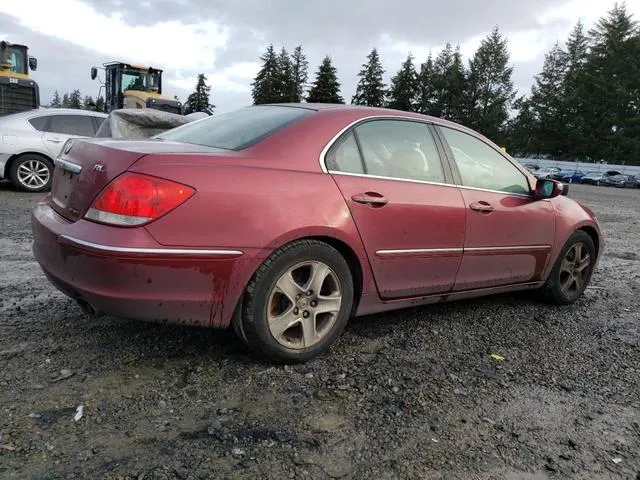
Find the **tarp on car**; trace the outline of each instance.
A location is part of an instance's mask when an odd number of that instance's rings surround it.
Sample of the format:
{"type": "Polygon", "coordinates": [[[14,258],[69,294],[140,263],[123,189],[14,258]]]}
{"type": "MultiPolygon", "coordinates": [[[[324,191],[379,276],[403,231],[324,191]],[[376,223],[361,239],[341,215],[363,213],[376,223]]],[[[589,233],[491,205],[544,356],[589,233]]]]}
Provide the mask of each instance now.
{"type": "Polygon", "coordinates": [[[195,119],[191,116],[185,116],[154,109],[145,108],[143,109],[120,109],[112,111],[104,121],[95,136],[103,138],[128,139],[145,139],[168,130],[189,123],[195,119]]]}

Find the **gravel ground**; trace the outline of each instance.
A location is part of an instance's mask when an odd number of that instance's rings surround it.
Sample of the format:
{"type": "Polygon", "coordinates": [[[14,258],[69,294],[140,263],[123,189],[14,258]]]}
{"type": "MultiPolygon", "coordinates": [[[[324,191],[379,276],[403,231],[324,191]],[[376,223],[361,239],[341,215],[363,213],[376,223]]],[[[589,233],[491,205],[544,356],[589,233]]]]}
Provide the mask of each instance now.
{"type": "Polygon", "coordinates": [[[518,294],[413,309],[353,320],[330,353],[303,366],[273,366],[250,358],[232,333],[155,325],[107,318],[91,320],[46,282],[30,252],[29,214],[40,195],[18,193],[4,183],[0,187],[0,478],[60,479],[75,478],[137,479],[257,478],[478,479],[615,478],[640,479],[640,355],[638,299],[640,292],[640,250],[637,245],[640,217],[640,191],[572,185],[570,194],[595,209],[607,238],[606,253],[584,297],[573,306],[559,308],[539,304],[530,295],[518,294]],[[502,362],[491,357],[492,352],[505,357],[502,362]],[[73,420],[81,405],[83,417],[73,420]]]}

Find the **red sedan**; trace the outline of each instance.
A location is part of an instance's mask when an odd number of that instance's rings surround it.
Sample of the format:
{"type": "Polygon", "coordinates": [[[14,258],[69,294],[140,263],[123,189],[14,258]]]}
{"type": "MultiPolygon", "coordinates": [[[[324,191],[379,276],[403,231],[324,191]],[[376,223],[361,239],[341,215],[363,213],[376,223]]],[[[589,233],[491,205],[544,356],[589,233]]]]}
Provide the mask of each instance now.
{"type": "Polygon", "coordinates": [[[603,240],[594,213],[566,196],[566,187],[553,180],[539,180],[483,136],[457,124],[417,114],[384,109],[330,105],[288,104],[253,106],[199,120],[144,141],[70,140],[57,160],[51,194],[33,209],[34,255],[52,284],[91,312],[126,318],[223,328],[230,325],[254,351],[285,361],[306,361],[328,348],[338,337],[350,317],[406,307],[518,290],[539,289],[555,304],[571,304],[583,294],[602,250],[603,240]]]}

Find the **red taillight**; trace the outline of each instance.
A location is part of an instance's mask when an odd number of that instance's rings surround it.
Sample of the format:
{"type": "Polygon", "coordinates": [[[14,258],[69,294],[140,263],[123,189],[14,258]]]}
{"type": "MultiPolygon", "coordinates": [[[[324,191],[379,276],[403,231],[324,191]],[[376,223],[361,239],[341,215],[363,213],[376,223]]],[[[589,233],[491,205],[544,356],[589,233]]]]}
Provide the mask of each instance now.
{"type": "Polygon", "coordinates": [[[183,203],[196,192],[193,188],[179,183],[164,179],[136,173],[126,173],[118,177],[105,188],[94,201],[84,217],[88,219],[107,224],[126,226],[136,226],[155,220],[183,203]]]}

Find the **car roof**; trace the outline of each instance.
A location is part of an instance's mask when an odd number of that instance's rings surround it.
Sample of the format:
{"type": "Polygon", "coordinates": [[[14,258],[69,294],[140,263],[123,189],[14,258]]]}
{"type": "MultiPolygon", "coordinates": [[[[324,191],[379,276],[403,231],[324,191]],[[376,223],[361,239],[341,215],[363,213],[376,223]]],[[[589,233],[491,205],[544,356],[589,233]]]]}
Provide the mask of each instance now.
{"type": "Polygon", "coordinates": [[[108,115],[102,112],[93,111],[77,109],[63,108],[41,108],[39,109],[34,109],[26,111],[14,113],[2,116],[0,120],[7,119],[7,120],[16,119],[29,119],[34,117],[56,115],[66,114],[81,115],[96,116],[106,118],[108,115]]]}
{"type": "Polygon", "coordinates": [[[320,112],[326,112],[331,114],[342,113],[352,116],[354,115],[363,119],[369,117],[393,117],[414,118],[418,120],[427,121],[443,126],[450,126],[467,132],[475,136],[482,136],[479,132],[461,124],[441,118],[419,113],[400,110],[384,107],[376,107],[359,105],[343,104],[317,103],[267,103],[269,104],[252,105],[245,108],[252,108],[264,106],[271,106],[299,108],[320,112]]]}

